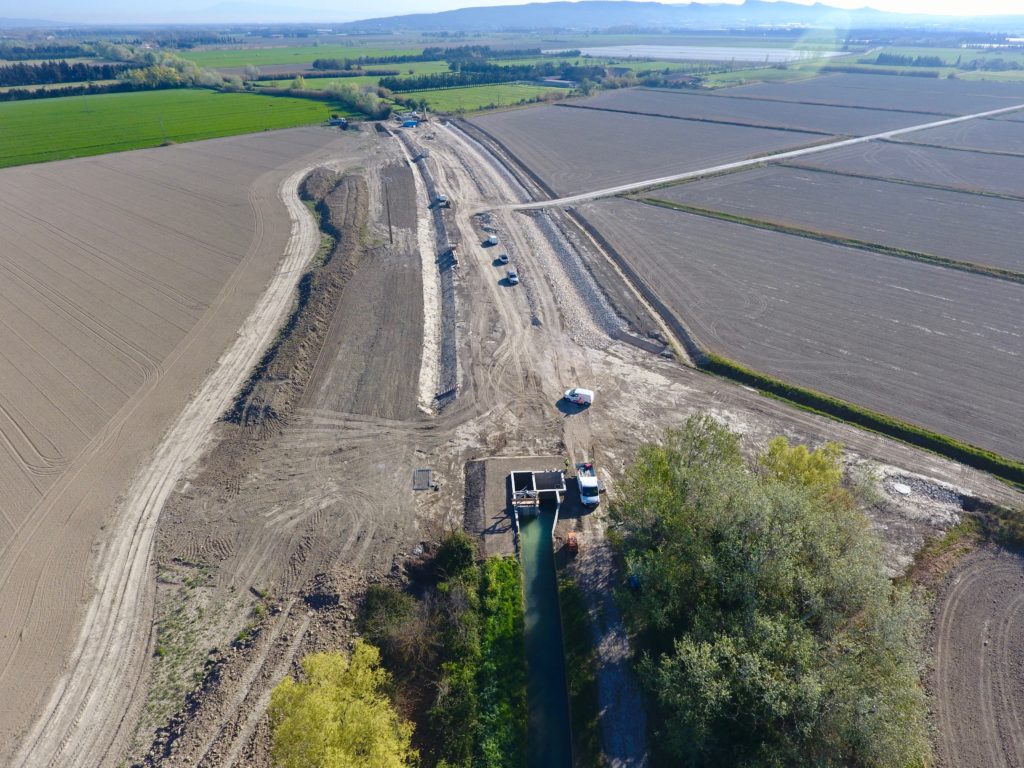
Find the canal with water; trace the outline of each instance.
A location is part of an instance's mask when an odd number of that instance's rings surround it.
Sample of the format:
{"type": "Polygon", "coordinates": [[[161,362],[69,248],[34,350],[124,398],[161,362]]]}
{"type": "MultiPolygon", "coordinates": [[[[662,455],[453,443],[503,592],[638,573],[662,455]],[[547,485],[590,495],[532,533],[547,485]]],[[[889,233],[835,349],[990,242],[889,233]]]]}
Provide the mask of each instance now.
{"type": "Polygon", "coordinates": [[[563,646],[552,536],[555,508],[544,506],[539,516],[520,518],[520,540],[524,585],[525,620],[524,629],[527,660],[527,701],[529,713],[527,740],[527,765],[531,768],[572,768],[570,726],[563,646]]]}

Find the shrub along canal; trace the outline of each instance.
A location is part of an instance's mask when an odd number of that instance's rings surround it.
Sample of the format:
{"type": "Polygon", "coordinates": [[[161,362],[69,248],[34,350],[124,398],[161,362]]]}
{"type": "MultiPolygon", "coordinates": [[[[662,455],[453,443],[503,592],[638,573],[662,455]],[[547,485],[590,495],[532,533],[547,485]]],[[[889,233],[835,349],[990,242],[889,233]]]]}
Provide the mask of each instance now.
{"type": "Polygon", "coordinates": [[[527,765],[531,768],[572,768],[570,725],[562,635],[552,535],[555,518],[554,505],[544,504],[539,515],[520,517],[520,532],[524,590],[525,615],[524,628],[527,663],[527,702],[529,713],[527,736],[527,765]]]}

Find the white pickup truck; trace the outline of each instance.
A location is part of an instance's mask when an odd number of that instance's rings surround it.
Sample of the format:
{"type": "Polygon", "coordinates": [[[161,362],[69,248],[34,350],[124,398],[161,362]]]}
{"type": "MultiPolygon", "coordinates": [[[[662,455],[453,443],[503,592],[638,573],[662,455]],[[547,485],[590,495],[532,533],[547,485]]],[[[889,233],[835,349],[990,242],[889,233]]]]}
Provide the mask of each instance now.
{"type": "Polygon", "coordinates": [[[596,472],[591,462],[577,464],[576,469],[577,473],[576,478],[582,504],[586,507],[591,508],[598,506],[600,502],[600,487],[596,472]]]}

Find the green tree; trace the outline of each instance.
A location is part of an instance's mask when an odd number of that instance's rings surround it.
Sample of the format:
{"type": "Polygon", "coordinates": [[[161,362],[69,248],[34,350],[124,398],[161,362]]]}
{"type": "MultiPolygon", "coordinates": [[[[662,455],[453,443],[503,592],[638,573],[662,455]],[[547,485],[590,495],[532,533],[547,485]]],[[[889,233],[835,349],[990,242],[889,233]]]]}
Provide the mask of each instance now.
{"type": "Polygon", "coordinates": [[[818,449],[812,451],[802,444],[791,446],[785,437],[778,436],[769,441],[767,451],[758,458],[758,467],[765,477],[772,481],[791,482],[824,492],[839,490],[842,477],[841,458],[842,450],[839,444],[830,442],[818,449]]]}
{"type": "Polygon", "coordinates": [[[925,722],[925,697],[920,683],[923,612],[920,603],[885,577],[879,542],[841,482],[839,445],[811,451],[776,439],[755,462],[758,473],[749,472],[739,450],[738,437],[709,417],[697,415],[657,445],[644,446],[626,476],[613,513],[620,523],[621,551],[640,588],[622,592],[627,615],[642,647],[641,678],[657,705],[653,716],[666,762],[676,765],[814,766],[861,766],[901,768],[929,765],[931,757],[925,722]]]}
{"type": "Polygon", "coordinates": [[[411,747],[412,725],[401,720],[383,691],[389,682],[389,674],[380,667],[380,656],[377,648],[359,640],[349,659],[339,653],[315,653],[304,658],[302,664],[306,680],[300,683],[287,676],[272,692],[269,713],[273,734],[272,756],[281,768],[406,768],[418,764],[418,754],[411,747]]]}
{"type": "Polygon", "coordinates": [[[445,536],[433,560],[433,569],[438,577],[446,580],[456,578],[473,566],[476,555],[476,547],[472,538],[464,531],[460,529],[452,532],[445,536]]]}

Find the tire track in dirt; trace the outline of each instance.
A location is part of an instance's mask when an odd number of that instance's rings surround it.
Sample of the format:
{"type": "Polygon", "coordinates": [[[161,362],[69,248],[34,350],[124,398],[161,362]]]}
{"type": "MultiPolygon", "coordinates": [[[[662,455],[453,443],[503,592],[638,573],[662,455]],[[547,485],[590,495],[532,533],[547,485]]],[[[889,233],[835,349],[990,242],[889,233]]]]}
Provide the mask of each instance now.
{"type": "MultiPolygon", "coordinates": [[[[316,251],[320,236],[311,215],[297,196],[298,184],[309,168],[290,175],[278,189],[292,219],[292,234],[278,271],[241,329],[241,333],[165,437],[151,461],[134,480],[126,498],[116,534],[100,557],[101,584],[89,607],[66,674],[58,683],[43,713],[30,730],[14,762],[13,766],[102,765],[113,756],[109,751],[125,724],[121,721],[132,697],[125,701],[125,684],[137,685],[142,664],[142,652],[149,641],[149,615],[146,604],[149,557],[157,517],[177,478],[198,456],[209,437],[210,427],[224,410],[261,353],[290,304],[292,292],[303,267],[316,251]]],[[[263,238],[262,214],[257,212],[257,237],[249,252],[254,254],[263,238]]],[[[250,202],[257,208],[250,189],[250,202]]]]}
{"type": "Polygon", "coordinates": [[[995,766],[1018,768],[1024,765],[1024,599],[1024,557],[1002,550],[986,548],[970,556],[952,573],[937,599],[933,635],[934,656],[930,684],[938,737],[938,763],[949,768],[995,766]]]}

